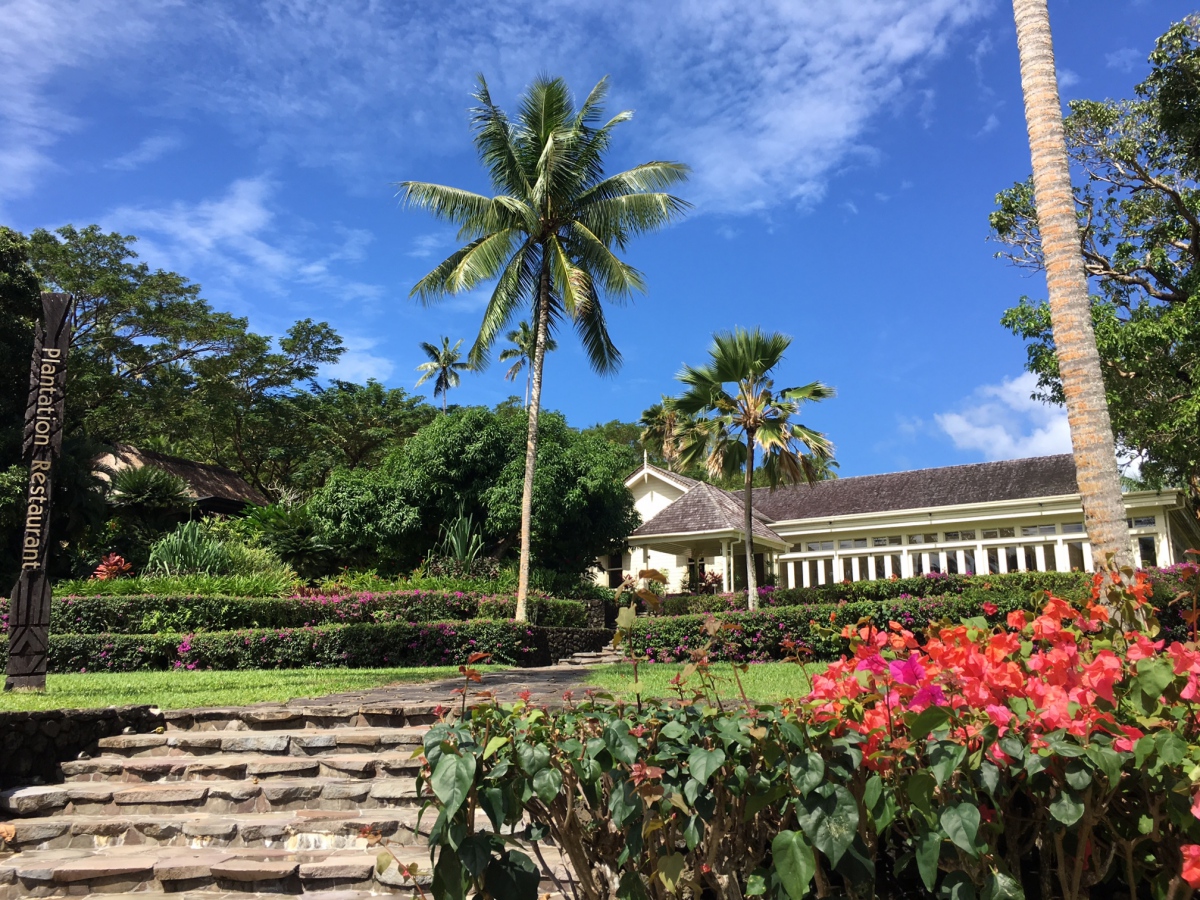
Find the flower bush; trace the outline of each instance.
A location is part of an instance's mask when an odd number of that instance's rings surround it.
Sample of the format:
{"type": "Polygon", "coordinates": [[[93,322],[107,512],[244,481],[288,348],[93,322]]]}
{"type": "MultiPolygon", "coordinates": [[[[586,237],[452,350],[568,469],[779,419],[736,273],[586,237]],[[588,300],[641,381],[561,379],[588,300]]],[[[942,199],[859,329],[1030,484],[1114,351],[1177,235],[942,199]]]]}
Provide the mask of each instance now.
{"type": "MultiPolygon", "coordinates": [[[[1200,652],[1193,632],[1186,643],[1163,638],[1148,602],[1154,586],[1139,573],[1128,588],[1108,588],[1102,575],[1082,602],[1044,594],[1039,605],[929,624],[923,639],[899,621],[862,620],[829,630],[843,641],[844,655],[813,679],[809,694],[779,707],[732,703],[701,693],[690,699],[684,677],[705,678],[708,648],[699,648],[680,682],[680,704],[619,705],[595,699],[554,712],[521,704],[476,706],[465,720],[439,723],[425,737],[425,774],[439,812],[429,837],[435,851],[434,896],[460,898],[473,891],[503,900],[533,900],[538,890],[538,841],[549,835],[571,861],[578,892],[585,900],[686,897],[765,898],[916,896],[929,892],[947,898],[1187,897],[1200,883],[1200,705],[1200,652]],[[477,809],[488,824],[477,828],[477,809]]],[[[711,620],[710,648],[740,626],[711,620]]]]}
{"type": "MultiPolygon", "coordinates": [[[[247,628],[300,628],[308,626],[362,622],[424,622],[484,618],[495,619],[512,618],[516,603],[512,597],[460,592],[414,590],[377,594],[368,592],[346,595],[269,598],[182,595],[55,597],[51,605],[51,633],[151,633],[159,631],[222,631],[247,628]]],[[[584,603],[531,596],[528,607],[530,623],[561,627],[581,627],[587,622],[584,603]]],[[[7,611],[7,599],[0,599],[0,615],[7,611]]]]}

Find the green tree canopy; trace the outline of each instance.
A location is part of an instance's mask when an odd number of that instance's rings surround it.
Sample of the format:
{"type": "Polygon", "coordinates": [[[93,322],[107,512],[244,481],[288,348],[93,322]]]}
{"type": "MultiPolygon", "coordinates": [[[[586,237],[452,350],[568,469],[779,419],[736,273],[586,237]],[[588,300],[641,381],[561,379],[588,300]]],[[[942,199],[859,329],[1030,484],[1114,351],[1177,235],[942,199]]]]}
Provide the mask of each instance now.
{"type": "MultiPolygon", "coordinates": [[[[310,505],[336,543],[348,547],[356,563],[401,572],[414,566],[438,538],[438,527],[460,509],[480,523],[488,553],[501,556],[515,546],[519,532],[527,417],[522,410],[465,408],[435,418],[377,468],[336,472],[310,505]]],[[[561,414],[546,413],[534,492],[539,511],[533,529],[534,558],[540,567],[579,575],[599,556],[618,549],[639,521],[624,485],[626,459],[620,450],[597,435],[584,435],[568,427],[561,414]]]]}
{"type": "MultiPolygon", "coordinates": [[[[1094,291],[1092,314],[1113,427],[1119,444],[1142,459],[1142,478],[1150,485],[1180,484],[1200,498],[1200,184],[1200,132],[1195,112],[1200,106],[1200,19],[1191,16],[1161,36],[1151,57],[1152,71],[1130,100],[1072,101],[1065,127],[1074,169],[1083,175],[1076,187],[1081,247],[1094,291]]],[[[990,221],[995,239],[1004,246],[997,255],[1021,267],[1041,270],[1043,261],[1031,184],[1026,180],[998,194],[990,221]]],[[[1003,315],[1002,324],[1027,342],[1027,368],[1038,376],[1038,398],[1062,404],[1063,394],[1047,305],[1025,298],[1003,315]]]]}

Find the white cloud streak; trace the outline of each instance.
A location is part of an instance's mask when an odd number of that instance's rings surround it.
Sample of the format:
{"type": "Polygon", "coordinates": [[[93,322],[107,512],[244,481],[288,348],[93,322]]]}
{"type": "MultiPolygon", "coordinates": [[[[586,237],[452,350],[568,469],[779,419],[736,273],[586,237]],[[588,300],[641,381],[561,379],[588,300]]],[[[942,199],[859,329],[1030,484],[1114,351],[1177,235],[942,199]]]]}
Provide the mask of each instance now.
{"type": "Polygon", "coordinates": [[[0,59],[8,73],[24,44],[35,48],[36,72],[16,79],[6,74],[9,100],[0,114],[25,129],[28,158],[7,157],[0,192],[47,170],[53,143],[78,121],[54,92],[56,79],[103,66],[116,52],[141,105],[176,117],[202,111],[255,149],[264,163],[328,167],[364,193],[401,177],[419,177],[422,160],[467,149],[466,110],[475,72],[491,74],[495,96],[505,104],[539,71],[561,72],[577,90],[586,90],[605,71],[621,72],[612,107],[636,106],[639,118],[618,142],[623,154],[684,159],[696,169],[686,193],[706,211],[747,212],[785,203],[805,205],[821,199],[830,175],[867,153],[872,118],[910,99],[914,114],[929,116],[932,95],[919,93],[923,67],[988,7],[987,0],[787,0],[638,3],[633,0],[516,6],[450,0],[437,4],[385,4],[361,0],[270,0],[253,6],[228,0],[173,4],[170,16],[151,16],[135,3],[100,0],[71,5],[33,0],[8,0],[22,31],[20,39],[0,38],[0,59]]]}
{"type": "Polygon", "coordinates": [[[982,386],[955,411],[935,415],[935,421],[958,449],[976,452],[987,460],[1003,460],[1071,452],[1070,434],[1065,409],[1033,399],[1037,378],[1031,372],[996,384],[982,386]]]}
{"type": "Polygon", "coordinates": [[[154,162],[183,145],[183,141],[178,135],[168,134],[161,134],[147,137],[135,148],[129,152],[118,157],[105,164],[106,168],[124,171],[133,171],[147,164],[154,162]]]}

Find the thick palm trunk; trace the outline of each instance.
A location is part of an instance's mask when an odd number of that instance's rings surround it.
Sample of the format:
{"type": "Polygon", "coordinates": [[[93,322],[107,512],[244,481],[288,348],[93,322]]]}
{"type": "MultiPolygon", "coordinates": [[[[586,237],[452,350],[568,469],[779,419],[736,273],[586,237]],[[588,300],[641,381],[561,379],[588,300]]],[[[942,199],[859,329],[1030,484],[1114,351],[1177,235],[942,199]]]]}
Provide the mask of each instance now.
{"type": "Polygon", "coordinates": [[[1128,530],[1113,437],[1094,332],[1063,126],[1061,103],[1058,92],[1047,0],[1013,0],[1023,90],[1032,160],[1035,201],[1046,272],[1053,335],[1064,392],[1081,497],[1094,561],[1100,566],[1112,554],[1122,566],[1132,564],[1128,530]]]}
{"type": "Polygon", "coordinates": [[[747,599],[748,609],[754,612],[758,607],[758,601],[754,555],[752,505],[752,489],[754,458],[754,437],[753,433],[747,433],[747,457],[745,471],[744,508],[745,549],[747,572],[747,599]]]}
{"type": "Polygon", "coordinates": [[[540,278],[535,321],[535,350],[531,370],[531,382],[528,409],[527,445],[522,499],[519,574],[516,610],[516,619],[526,620],[526,598],[528,590],[531,558],[531,546],[532,495],[535,475],[541,388],[546,344],[549,321],[549,302],[550,280],[548,262],[544,260],[540,278]]]}

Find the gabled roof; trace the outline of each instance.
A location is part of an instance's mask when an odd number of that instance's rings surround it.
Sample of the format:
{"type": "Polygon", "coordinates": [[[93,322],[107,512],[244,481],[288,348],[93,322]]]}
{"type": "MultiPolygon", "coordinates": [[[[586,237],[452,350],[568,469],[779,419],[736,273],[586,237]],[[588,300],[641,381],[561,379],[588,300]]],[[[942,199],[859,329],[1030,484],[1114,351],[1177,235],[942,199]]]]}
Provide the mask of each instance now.
{"type": "MultiPolygon", "coordinates": [[[[710,484],[696,481],[691,489],[633,532],[631,537],[639,537],[722,531],[743,531],[744,512],[741,501],[733,495],[710,484]]],[[[756,515],[753,524],[753,533],[756,538],[782,543],[786,543],[756,515]]]]}
{"type": "Polygon", "coordinates": [[[703,482],[647,463],[640,466],[625,479],[626,486],[631,486],[641,475],[646,474],[675,485],[686,491],[703,482]]]}
{"type": "Polygon", "coordinates": [[[96,460],[97,465],[116,471],[150,465],[174,474],[187,484],[189,492],[199,505],[231,503],[241,506],[246,504],[267,505],[270,501],[234,471],[221,466],[198,462],[117,443],[109,453],[103,455],[96,460]]]}
{"type": "Polygon", "coordinates": [[[1074,457],[1069,454],[1058,455],[835,479],[816,483],[811,487],[802,484],[777,488],[774,492],[767,488],[753,488],[753,506],[775,522],[823,518],[881,512],[1078,494],[1074,457]]]}

